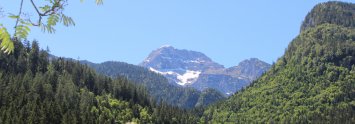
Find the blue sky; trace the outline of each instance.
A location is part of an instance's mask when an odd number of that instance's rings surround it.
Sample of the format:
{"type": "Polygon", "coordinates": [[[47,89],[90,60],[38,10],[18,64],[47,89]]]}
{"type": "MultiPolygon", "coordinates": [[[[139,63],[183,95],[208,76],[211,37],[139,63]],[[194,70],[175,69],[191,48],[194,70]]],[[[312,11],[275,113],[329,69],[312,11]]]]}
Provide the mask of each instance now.
{"type": "MultiPolygon", "coordinates": [[[[255,57],[270,63],[275,61],[282,56],[288,44],[299,32],[299,28],[304,18],[314,5],[321,2],[325,2],[327,0],[283,0],[263,1],[219,0],[104,0],[104,5],[100,6],[96,6],[92,0],[87,0],[83,3],[78,2],[81,0],[70,0],[69,5],[65,11],[67,15],[73,17],[76,23],[76,27],[69,27],[57,26],[55,34],[47,34],[42,32],[37,28],[33,28],[28,40],[37,39],[43,49],[49,47],[53,55],[83,59],[95,62],[101,62],[111,60],[121,61],[136,64],[140,63],[153,50],[168,44],[180,49],[185,49],[203,52],[215,61],[227,67],[236,65],[242,60],[255,57]]],[[[19,5],[19,1],[11,0],[2,0],[0,4],[4,11],[9,12],[16,12],[19,5]]],[[[12,21],[0,17],[0,22],[10,27],[13,26],[12,21]]],[[[354,0],[345,0],[348,2],[355,2],[354,0]]],[[[29,2],[24,5],[29,6],[29,2]]]]}

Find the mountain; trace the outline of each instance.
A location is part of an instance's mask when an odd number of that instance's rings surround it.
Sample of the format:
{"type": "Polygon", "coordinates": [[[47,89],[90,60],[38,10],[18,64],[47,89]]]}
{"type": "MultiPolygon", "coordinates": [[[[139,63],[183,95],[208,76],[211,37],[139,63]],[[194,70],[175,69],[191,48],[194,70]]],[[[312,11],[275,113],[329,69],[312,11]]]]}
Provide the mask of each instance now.
{"type": "Polygon", "coordinates": [[[213,70],[223,69],[224,67],[212,61],[212,60],[202,53],[193,51],[183,50],[178,50],[171,46],[162,46],[162,47],[152,52],[139,66],[148,67],[152,71],[156,72],[160,74],[164,75],[169,78],[174,85],[176,83],[180,85],[187,85],[195,82],[201,72],[212,69],[213,70]]]}
{"type": "Polygon", "coordinates": [[[234,94],[236,92],[249,85],[252,81],[256,79],[269,69],[271,66],[267,63],[255,58],[250,58],[252,59],[245,60],[241,62],[236,66],[228,68],[222,70],[214,71],[210,70],[201,74],[200,75],[198,79],[192,84],[190,86],[199,90],[202,90],[208,88],[213,88],[224,93],[228,95],[234,94]]]}
{"type": "Polygon", "coordinates": [[[174,47],[166,45],[152,52],[149,56],[149,57],[144,60],[140,65],[142,66],[146,66],[151,67],[158,70],[178,70],[176,71],[183,70],[198,70],[217,69],[224,68],[223,66],[216,63],[212,61],[212,60],[202,53],[193,51],[175,49],[174,47]]]}
{"type": "MultiPolygon", "coordinates": [[[[21,124],[25,123],[52,124],[58,124],[67,123],[71,124],[82,123],[97,123],[101,124],[112,123],[192,123],[197,122],[199,117],[192,111],[184,110],[170,106],[163,102],[157,103],[148,94],[145,88],[135,84],[123,77],[112,78],[98,74],[92,69],[76,61],[57,57],[50,56],[48,52],[40,49],[37,42],[29,43],[25,45],[18,41],[14,41],[15,49],[12,54],[6,54],[0,51],[0,124],[21,124]]],[[[209,101],[211,98],[207,97],[200,99],[209,101]]]]}
{"type": "Polygon", "coordinates": [[[270,68],[270,65],[255,58],[250,59],[242,62],[237,66],[229,68],[225,68],[221,65],[213,61],[208,57],[204,54],[199,52],[194,51],[184,50],[177,49],[171,46],[163,46],[158,49],[153,51],[140,65],[147,68],[152,71],[157,73],[163,75],[168,78],[170,83],[186,87],[192,87],[201,91],[210,88],[216,89],[221,92],[227,95],[230,95],[246,86],[270,68]]]}
{"type": "Polygon", "coordinates": [[[223,123],[227,122],[236,123],[339,123],[346,124],[355,123],[355,57],[355,28],[353,27],[355,14],[355,4],[339,2],[327,2],[316,5],[313,9],[307,16],[301,27],[301,32],[289,45],[285,53],[276,63],[271,69],[245,89],[240,91],[223,102],[212,106],[205,110],[203,117],[200,119],[201,123],[223,123]]]}
{"type": "Polygon", "coordinates": [[[241,62],[236,66],[226,69],[226,74],[233,75],[238,75],[238,76],[247,78],[250,80],[254,80],[261,76],[264,73],[268,70],[270,69],[271,65],[256,58],[250,58],[252,59],[248,59],[241,62]]]}
{"type": "Polygon", "coordinates": [[[168,82],[168,80],[163,76],[159,74],[153,72],[143,67],[138,66],[121,62],[109,61],[98,64],[92,63],[88,61],[81,61],[81,63],[85,64],[95,69],[98,73],[112,77],[124,77],[131,81],[137,85],[141,85],[148,91],[149,95],[153,96],[158,102],[161,100],[171,105],[176,106],[183,108],[188,108],[203,107],[221,100],[225,99],[224,95],[212,89],[206,89],[201,91],[191,88],[185,88],[174,85],[168,82]]]}

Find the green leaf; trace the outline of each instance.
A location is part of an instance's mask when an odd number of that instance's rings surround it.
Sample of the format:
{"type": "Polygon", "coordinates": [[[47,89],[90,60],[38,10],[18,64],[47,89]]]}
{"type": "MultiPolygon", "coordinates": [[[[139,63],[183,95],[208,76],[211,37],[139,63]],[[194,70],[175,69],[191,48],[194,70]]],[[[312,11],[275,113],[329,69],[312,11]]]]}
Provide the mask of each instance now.
{"type": "Polygon", "coordinates": [[[10,17],[8,18],[14,19],[18,19],[20,17],[15,15],[11,15],[7,17],[10,17]]]}
{"type": "Polygon", "coordinates": [[[61,15],[62,19],[61,17],[61,22],[66,26],[75,26],[75,24],[74,20],[70,17],[66,16],[63,14],[61,15]]]}
{"type": "Polygon", "coordinates": [[[50,10],[51,7],[48,5],[46,5],[42,7],[38,7],[40,8],[42,12],[46,12],[46,11],[50,10]]]}
{"type": "Polygon", "coordinates": [[[30,28],[28,26],[24,25],[20,24],[22,25],[18,25],[16,28],[15,37],[18,38],[23,39],[27,38],[28,35],[30,31],[30,28]]]}
{"type": "Polygon", "coordinates": [[[43,32],[54,33],[55,33],[56,30],[55,30],[53,26],[44,24],[42,23],[40,26],[40,27],[43,32]]]}
{"type": "Polygon", "coordinates": [[[54,15],[50,15],[47,20],[47,25],[54,26],[56,25],[59,20],[59,15],[57,14],[52,14],[54,15]]]}
{"type": "Polygon", "coordinates": [[[12,53],[14,50],[14,45],[12,41],[11,40],[10,35],[5,27],[1,27],[0,30],[0,37],[1,43],[0,45],[1,51],[5,51],[3,52],[9,54],[12,53]]]}
{"type": "Polygon", "coordinates": [[[54,27],[58,22],[60,19],[60,15],[58,14],[52,14],[54,15],[50,15],[47,19],[47,24],[41,24],[40,26],[43,32],[54,33],[55,33],[55,31],[54,27]]]}

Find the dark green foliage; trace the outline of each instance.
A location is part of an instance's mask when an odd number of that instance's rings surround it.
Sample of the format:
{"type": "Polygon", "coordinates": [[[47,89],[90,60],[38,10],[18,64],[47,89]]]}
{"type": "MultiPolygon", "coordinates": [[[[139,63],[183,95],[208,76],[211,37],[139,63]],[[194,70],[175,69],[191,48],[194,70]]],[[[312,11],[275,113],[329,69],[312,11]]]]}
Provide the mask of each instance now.
{"type": "Polygon", "coordinates": [[[67,124],[83,123],[87,124],[94,123],[98,123],[102,124],[109,123],[124,123],[128,122],[147,123],[178,123],[197,122],[198,118],[192,111],[181,110],[177,108],[168,106],[163,103],[158,105],[151,101],[152,100],[147,94],[145,88],[135,85],[125,78],[122,77],[113,79],[106,76],[100,75],[87,66],[75,61],[69,61],[62,58],[49,60],[47,51],[40,50],[37,42],[33,42],[31,46],[27,41],[24,46],[19,42],[14,42],[16,47],[14,53],[9,55],[1,52],[0,55],[0,123],[5,124],[12,123],[16,124],[39,123],[47,124],[52,123],[58,124],[60,123],[67,124]]]}
{"type": "Polygon", "coordinates": [[[162,100],[167,103],[171,105],[186,108],[203,107],[220,100],[225,99],[225,97],[220,93],[212,89],[205,91],[201,92],[195,89],[191,88],[185,88],[174,85],[168,82],[168,80],[163,76],[159,74],[152,72],[147,69],[143,67],[133,65],[121,62],[115,62],[111,61],[98,64],[91,63],[86,61],[81,61],[94,69],[99,73],[109,76],[114,77],[125,77],[133,82],[138,85],[143,85],[147,90],[151,96],[155,97],[156,101],[162,100]]]}
{"type": "Polygon", "coordinates": [[[314,7],[311,12],[309,12],[304,21],[301,27],[301,31],[303,31],[310,28],[315,27],[319,25],[327,23],[331,24],[335,24],[347,27],[351,27],[354,28],[355,26],[355,4],[341,2],[333,1],[334,2],[321,3],[314,7]]]}
{"type": "Polygon", "coordinates": [[[198,102],[197,101],[196,106],[206,106],[212,104],[214,104],[216,102],[223,101],[224,99],[224,98],[219,91],[218,91],[214,89],[209,88],[205,90],[204,90],[199,97],[198,102]]]}
{"type": "MultiPolygon", "coordinates": [[[[229,99],[219,104],[210,107],[205,111],[203,117],[199,120],[203,123],[220,123],[224,122],[241,123],[337,123],[346,124],[355,123],[355,34],[355,30],[352,25],[346,25],[342,22],[338,23],[314,25],[316,27],[310,27],[293,40],[285,53],[270,70],[259,79],[253,82],[250,86],[234,95],[229,99]]],[[[354,15],[355,5],[335,2],[330,2],[325,4],[321,4],[316,7],[322,6],[326,6],[325,10],[336,8],[340,5],[345,6],[343,11],[352,10],[354,15]],[[351,6],[351,8],[345,8],[351,6]]],[[[338,12],[333,13],[332,17],[337,18],[337,14],[343,15],[338,12]]],[[[315,15],[322,16],[322,13],[314,13],[315,15]]],[[[355,24],[352,19],[351,24],[355,24]]]]}

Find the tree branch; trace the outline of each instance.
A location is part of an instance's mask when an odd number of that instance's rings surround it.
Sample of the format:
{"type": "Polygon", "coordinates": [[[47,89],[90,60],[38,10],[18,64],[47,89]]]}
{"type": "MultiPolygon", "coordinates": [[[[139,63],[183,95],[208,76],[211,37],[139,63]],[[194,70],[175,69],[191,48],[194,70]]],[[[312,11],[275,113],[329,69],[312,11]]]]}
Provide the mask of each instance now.
{"type": "Polygon", "coordinates": [[[24,0],[21,0],[20,8],[17,20],[16,21],[15,27],[13,28],[15,28],[14,37],[16,37],[16,35],[15,35],[17,31],[17,27],[19,22],[22,11],[23,3],[24,0]]]}
{"type": "Polygon", "coordinates": [[[38,14],[39,15],[40,15],[41,17],[42,13],[41,14],[37,7],[33,1],[34,0],[30,0],[33,6],[38,14]]]}
{"type": "Polygon", "coordinates": [[[54,4],[51,9],[48,10],[43,13],[41,13],[33,1],[34,0],[30,0],[37,13],[39,17],[37,24],[34,23],[30,21],[31,22],[33,26],[39,26],[41,25],[41,21],[43,16],[48,16],[52,14],[55,14],[56,13],[55,9],[61,6],[59,6],[61,0],[56,0],[54,4]]]}

